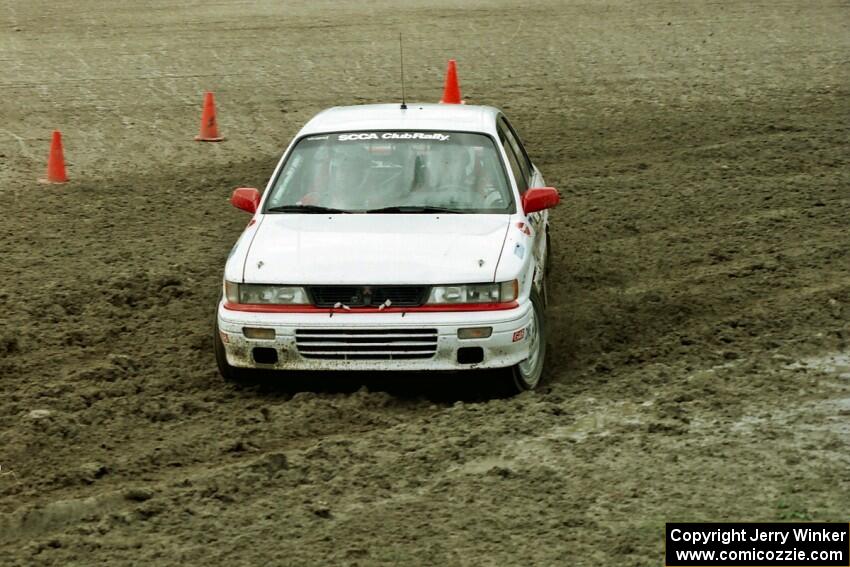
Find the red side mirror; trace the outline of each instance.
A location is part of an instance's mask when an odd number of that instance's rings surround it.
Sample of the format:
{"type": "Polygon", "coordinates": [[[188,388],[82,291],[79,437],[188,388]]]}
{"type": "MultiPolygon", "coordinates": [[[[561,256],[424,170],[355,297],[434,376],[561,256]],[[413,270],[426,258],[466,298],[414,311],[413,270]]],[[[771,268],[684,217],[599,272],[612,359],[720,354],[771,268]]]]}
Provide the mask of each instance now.
{"type": "Polygon", "coordinates": [[[233,193],[230,200],[231,204],[235,207],[253,214],[254,214],[259,206],[261,197],[259,191],[255,188],[236,188],[233,193]]]}
{"type": "Polygon", "coordinates": [[[550,187],[543,187],[541,188],[530,188],[522,195],[522,204],[524,212],[527,214],[554,207],[560,202],[560,197],[557,189],[550,187]]]}

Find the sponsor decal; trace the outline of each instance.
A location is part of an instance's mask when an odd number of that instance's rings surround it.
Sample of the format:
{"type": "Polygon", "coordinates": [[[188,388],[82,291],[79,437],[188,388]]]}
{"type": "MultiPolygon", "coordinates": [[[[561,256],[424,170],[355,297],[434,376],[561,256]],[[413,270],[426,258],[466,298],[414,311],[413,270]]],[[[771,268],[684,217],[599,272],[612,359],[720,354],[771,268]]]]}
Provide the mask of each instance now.
{"type": "MultiPolygon", "coordinates": [[[[382,139],[385,140],[426,140],[444,142],[450,140],[450,135],[446,134],[438,133],[408,132],[386,132],[382,133],[370,132],[353,133],[339,134],[337,140],[340,141],[353,141],[376,140],[382,139]]],[[[311,140],[320,138],[308,138],[311,140]]]]}
{"type": "Polygon", "coordinates": [[[513,335],[512,342],[518,342],[524,339],[525,338],[526,330],[527,329],[523,328],[514,332],[513,335]]]}
{"type": "Polygon", "coordinates": [[[305,140],[310,141],[318,141],[330,139],[328,135],[323,135],[325,136],[315,136],[309,137],[305,140]]]}

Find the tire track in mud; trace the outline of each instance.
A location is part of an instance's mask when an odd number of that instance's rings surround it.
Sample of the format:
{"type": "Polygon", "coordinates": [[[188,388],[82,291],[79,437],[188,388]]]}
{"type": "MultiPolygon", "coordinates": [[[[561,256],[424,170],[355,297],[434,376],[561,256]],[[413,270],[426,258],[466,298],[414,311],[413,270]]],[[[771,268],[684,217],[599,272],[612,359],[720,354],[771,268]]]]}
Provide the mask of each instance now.
{"type": "MultiPolygon", "coordinates": [[[[334,446],[354,436],[369,436],[370,432],[396,426],[393,421],[377,414],[367,419],[372,425],[359,426],[346,419],[324,420],[329,427],[306,438],[300,435],[286,440],[276,436],[258,439],[256,432],[235,428],[236,434],[225,435],[216,445],[214,453],[203,452],[195,456],[195,463],[175,468],[171,463],[154,470],[138,462],[123,463],[113,462],[94,470],[91,475],[74,479],[70,486],[50,491],[49,499],[41,498],[3,516],[0,543],[7,543],[23,537],[42,536],[77,524],[88,517],[121,514],[157,494],[179,493],[188,486],[208,484],[224,477],[234,478],[246,471],[264,471],[270,474],[289,468],[294,455],[309,455],[327,445],[334,446]]],[[[209,416],[205,416],[199,431],[193,430],[191,421],[180,425],[181,455],[198,449],[209,434],[209,416]]],[[[390,397],[386,395],[362,393],[336,399],[348,405],[369,406],[386,407],[390,397]],[[364,397],[372,402],[363,403],[364,397]]],[[[267,417],[263,428],[278,432],[281,425],[271,426],[274,418],[267,417]]],[[[293,405],[308,398],[301,394],[287,404],[293,405]]],[[[291,428],[297,432],[302,424],[297,423],[291,428]]],[[[315,402],[310,405],[315,413],[315,402]]],[[[239,410],[231,405],[228,409],[239,410]]]]}
{"type": "MultiPolygon", "coordinates": [[[[400,526],[405,537],[412,535],[400,517],[417,511],[444,517],[446,509],[468,508],[491,530],[494,508],[524,500],[526,508],[534,508],[546,538],[554,527],[563,536],[593,524],[625,547],[638,554],[655,553],[637,538],[617,534],[616,523],[607,528],[604,518],[636,514],[635,505],[669,498],[668,484],[682,475],[710,506],[725,510],[725,499],[714,494],[717,484],[693,474],[748,437],[766,435],[769,441],[793,422],[801,443],[811,443],[812,437],[803,434],[805,423],[816,423],[806,410],[780,418],[770,400],[753,405],[748,395],[768,385],[764,379],[743,389],[736,383],[717,384],[735,375],[732,367],[739,363],[727,364],[691,374],[691,387],[679,386],[643,400],[622,392],[619,379],[574,395],[567,391],[537,399],[528,395],[516,400],[456,405],[420,420],[355,436],[322,439],[302,448],[276,449],[174,478],[103,494],[93,500],[62,501],[16,513],[11,535],[33,530],[48,549],[54,541],[65,547],[94,530],[111,546],[124,539],[162,533],[176,510],[190,510],[195,523],[220,538],[238,509],[255,515],[251,523],[241,526],[247,536],[259,537],[271,521],[291,526],[301,547],[289,550],[300,558],[305,545],[327,558],[343,559],[348,553],[364,553],[377,560],[386,557],[364,540],[369,524],[378,520],[400,526]],[[424,425],[437,431],[456,432],[423,446],[415,433],[424,425]],[[646,476],[661,455],[673,455],[667,478],[646,476]],[[548,496],[528,500],[527,483],[532,482],[548,496]],[[689,450],[689,461],[678,464],[675,454],[693,443],[699,450],[689,450]],[[621,466],[633,467],[634,475],[625,481],[617,476],[621,466]],[[606,487],[589,494],[579,488],[587,482],[606,487]],[[336,549],[328,534],[333,533],[347,543],[336,549]],[[710,409],[722,398],[727,408],[719,414],[710,409]],[[690,407],[687,411],[674,411],[680,402],[690,407]],[[281,498],[285,506],[273,504],[268,498],[281,498]],[[718,385],[725,393],[718,400],[718,385]],[[697,383],[703,390],[694,396],[697,383]]],[[[760,449],[753,445],[745,462],[764,462],[759,468],[784,478],[792,470],[796,483],[822,481],[790,450],[775,452],[769,443],[760,449]]],[[[432,528],[429,537],[445,537],[468,526],[462,514],[432,528]]],[[[730,463],[724,476],[749,490],[760,478],[737,478],[743,469],[730,463]]],[[[531,550],[521,544],[519,549],[545,564],[558,559],[551,549],[531,550]]],[[[832,435],[830,451],[846,466],[840,442],[832,435]]],[[[404,549],[417,541],[390,535],[388,541],[404,549]]],[[[790,385],[799,381],[788,371],[782,377],[790,385]]],[[[507,560],[504,549],[483,547],[507,560]]],[[[781,515],[783,509],[765,509],[763,513],[781,515]]],[[[579,548],[589,545],[588,540],[577,540],[579,548]]],[[[507,518],[502,527],[515,524],[507,518]]],[[[176,544],[179,535],[168,536],[176,544]]]]}

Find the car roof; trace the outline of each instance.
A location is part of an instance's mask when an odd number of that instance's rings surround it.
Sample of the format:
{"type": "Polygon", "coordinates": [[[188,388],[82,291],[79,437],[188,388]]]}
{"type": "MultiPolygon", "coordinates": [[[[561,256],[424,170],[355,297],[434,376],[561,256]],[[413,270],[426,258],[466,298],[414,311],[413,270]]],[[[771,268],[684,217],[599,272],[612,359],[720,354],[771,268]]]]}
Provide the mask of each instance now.
{"type": "Polygon", "coordinates": [[[402,110],[399,103],[335,107],[324,110],[313,117],[299,132],[299,136],[332,132],[372,130],[427,130],[477,132],[496,135],[496,120],[500,112],[497,108],[477,105],[410,103],[402,110]]]}

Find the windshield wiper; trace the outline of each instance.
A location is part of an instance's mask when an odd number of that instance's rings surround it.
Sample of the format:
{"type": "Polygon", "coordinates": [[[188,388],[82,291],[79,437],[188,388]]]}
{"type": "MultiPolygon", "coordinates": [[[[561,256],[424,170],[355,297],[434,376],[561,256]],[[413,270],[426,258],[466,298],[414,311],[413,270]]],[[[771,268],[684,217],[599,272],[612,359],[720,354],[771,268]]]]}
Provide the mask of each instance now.
{"type": "Polygon", "coordinates": [[[468,212],[460,210],[442,207],[428,206],[420,206],[410,205],[408,206],[392,206],[374,209],[365,210],[364,213],[375,213],[373,214],[388,213],[414,214],[427,213],[441,213],[462,214],[468,212]]]}
{"type": "Polygon", "coordinates": [[[269,207],[265,212],[279,212],[284,213],[288,212],[309,214],[312,213],[349,213],[350,211],[314,205],[282,205],[280,206],[269,207]]]}

